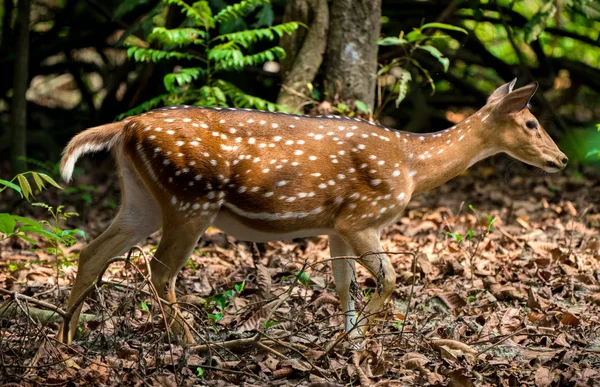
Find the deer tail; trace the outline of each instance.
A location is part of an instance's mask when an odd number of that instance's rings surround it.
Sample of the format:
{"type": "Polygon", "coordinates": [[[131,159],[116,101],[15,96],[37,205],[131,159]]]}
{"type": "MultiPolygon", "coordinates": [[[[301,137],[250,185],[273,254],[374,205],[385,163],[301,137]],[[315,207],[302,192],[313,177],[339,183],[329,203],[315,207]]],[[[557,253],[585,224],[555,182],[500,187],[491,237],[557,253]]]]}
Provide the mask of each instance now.
{"type": "Polygon", "coordinates": [[[113,148],[120,139],[125,126],[125,122],[117,122],[91,128],[84,131],[75,136],[67,145],[63,153],[60,164],[60,170],[62,178],[67,182],[71,181],[74,167],[78,158],[85,154],[113,148]]]}

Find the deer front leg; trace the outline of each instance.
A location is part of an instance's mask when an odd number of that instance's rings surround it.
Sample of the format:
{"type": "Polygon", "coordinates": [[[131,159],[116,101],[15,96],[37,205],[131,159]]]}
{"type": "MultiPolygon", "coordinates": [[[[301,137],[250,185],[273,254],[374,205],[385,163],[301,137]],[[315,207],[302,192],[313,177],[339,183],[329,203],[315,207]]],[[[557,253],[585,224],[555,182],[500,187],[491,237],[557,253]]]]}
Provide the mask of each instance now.
{"type": "MultiPolygon", "coordinates": [[[[352,283],[355,279],[355,261],[351,259],[332,260],[332,269],[336,286],[336,290],[345,319],[345,331],[351,336],[357,336],[361,334],[356,330],[357,324],[354,302],[351,295],[350,290],[352,283]]],[[[335,235],[329,235],[330,253],[332,258],[354,255],[352,248],[341,238],[335,235]]]]}
{"type": "Polygon", "coordinates": [[[360,257],[369,252],[378,253],[376,254],[370,254],[358,259],[358,263],[367,269],[374,277],[377,283],[377,288],[358,320],[358,326],[363,334],[373,323],[375,316],[382,308],[384,304],[391,295],[394,289],[396,281],[396,274],[391,263],[386,255],[381,253],[382,249],[379,237],[379,232],[374,229],[368,229],[366,230],[356,230],[346,231],[344,235],[344,239],[350,245],[356,256],[360,257]]]}

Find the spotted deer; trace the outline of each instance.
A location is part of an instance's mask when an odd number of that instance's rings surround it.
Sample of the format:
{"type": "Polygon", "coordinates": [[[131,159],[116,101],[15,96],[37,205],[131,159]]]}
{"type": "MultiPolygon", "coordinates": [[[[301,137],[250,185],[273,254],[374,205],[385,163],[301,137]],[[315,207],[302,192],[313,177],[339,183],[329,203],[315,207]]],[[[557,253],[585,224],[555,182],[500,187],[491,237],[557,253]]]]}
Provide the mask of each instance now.
{"type": "MultiPolygon", "coordinates": [[[[392,129],[360,119],[335,116],[311,116],[257,111],[248,109],[174,106],[159,109],[117,122],[89,129],[75,136],[66,148],[61,163],[61,172],[65,181],[70,181],[76,160],[86,153],[112,148],[117,163],[122,193],[121,209],[108,229],[81,251],[77,276],[68,302],[69,308],[84,290],[96,280],[108,260],[127,251],[131,246],[162,227],[162,239],[151,263],[152,282],[160,296],[171,302],[176,302],[175,286],[176,276],[205,230],[212,225],[242,240],[262,242],[328,234],[331,256],[357,256],[356,261],[370,272],[380,284],[364,311],[364,316],[372,316],[380,310],[394,289],[396,275],[388,257],[382,251],[380,236],[383,229],[397,221],[412,196],[441,185],[481,159],[501,152],[549,172],[562,170],[568,161],[527,107],[538,86],[535,82],[513,91],[516,79],[496,89],[481,109],[460,123],[436,133],[415,134],[392,129]]],[[[369,325],[369,319],[357,315],[349,290],[355,271],[354,260],[332,260],[333,274],[347,332],[360,335],[369,325]]],[[[79,309],[66,326],[60,339],[70,343],[78,321],[79,309]]],[[[186,341],[194,341],[187,330],[186,341]]]]}

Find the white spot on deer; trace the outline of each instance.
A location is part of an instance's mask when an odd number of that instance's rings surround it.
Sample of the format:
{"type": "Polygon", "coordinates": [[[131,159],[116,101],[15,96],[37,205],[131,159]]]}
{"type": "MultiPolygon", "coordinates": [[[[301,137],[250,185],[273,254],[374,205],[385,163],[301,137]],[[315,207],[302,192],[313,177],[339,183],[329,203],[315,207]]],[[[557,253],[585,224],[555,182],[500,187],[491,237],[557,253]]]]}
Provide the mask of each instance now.
{"type": "Polygon", "coordinates": [[[166,130],[167,134],[172,135],[176,132],[172,130],[167,130],[167,132],[166,130]]]}
{"type": "Polygon", "coordinates": [[[256,140],[256,139],[251,137],[251,138],[248,139],[248,143],[251,144],[255,144],[256,140]]]}
{"type": "Polygon", "coordinates": [[[462,141],[462,140],[464,137],[464,135],[462,135],[460,136],[458,141],[462,141]]]}
{"type": "Polygon", "coordinates": [[[277,123],[273,123],[272,126],[272,128],[277,128],[279,125],[277,123]]]}
{"type": "Polygon", "coordinates": [[[392,176],[393,176],[395,177],[400,176],[400,171],[396,170],[394,172],[393,170],[392,176]]]}
{"type": "Polygon", "coordinates": [[[293,166],[297,166],[300,164],[297,162],[292,162],[291,165],[293,166]]]}
{"type": "Polygon", "coordinates": [[[338,174],[337,177],[340,181],[341,180],[345,179],[345,175],[342,174],[338,174]]]}
{"type": "Polygon", "coordinates": [[[151,135],[148,137],[150,140],[153,140],[157,137],[155,135],[151,135]]]}
{"type": "Polygon", "coordinates": [[[440,154],[444,152],[444,149],[440,149],[437,153],[438,154],[440,154]]]}
{"type": "Polygon", "coordinates": [[[211,165],[216,166],[217,164],[217,160],[213,159],[210,161],[211,165]]]}
{"type": "Polygon", "coordinates": [[[349,168],[348,171],[348,173],[352,173],[356,172],[356,169],[354,168],[349,168]]]}
{"type": "Polygon", "coordinates": [[[265,170],[264,168],[262,172],[265,173],[267,173],[271,170],[269,168],[265,168],[265,170]]]}
{"type": "Polygon", "coordinates": [[[281,140],[283,138],[280,136],[276,136],[272,138],[274,139],[273,140],[277,142],[281,140]]]}
{"type": "Polygon", "coordinates": [[[311,155],[310,157],[309,155],[309,160],[313,161],[317,159],[317,157],[313,155],[311,155]]]}
{"type": "Polygon", "coordinates": [[[260,188],[257,186],[253,186],[255,187],[252,187],[250,191],[253,192],[257,192],[260,188]]]}
{"type": "Polygon", "coordinates": [[[483,122],[485,122],[489,116],[491,114],[488,114],[484,116],[481,120],[483,122]]]}
{"type": "Polygon", "coordinates": [[[196,141],[192,141],[191,143],[190,141],[190,145],[194,146],[198,146],[200,144],[196,141]]]}
{"type": "Polygon", "coordinates": [[[410,171],[409,173],[409,177],[412,177],[416,175],[416,171],[412,170],[414,171],[410,171]]]}
{"type": "Polygon", "coordinates": [[[294,153],[294,155],[299,156],[303,154],[304,152],[301,150],[295,150],[294,153]]]}
{"type": "Polygon", "coordinates": [[[298,140],[297,139],[296,144],[301,145],[305,144],[305,141],[303,140],[298,140]]]}
{"type": "Polygon", "coordinates": [[[177,146],[182,146],[186,143],[183,141],[178,141],[174,144],[177,146]]]}
{"type": "Polygon", "coordinates": [[[177,204],[177,200],[176,196],[173,196],[171,200],[171,202],[173,205],[177,204]]]}
{"type": "Polygon", "coordinates": [[[323,183],[322,183],[317,186],[321,189],[323,189],[327,188],[327,184],[323,183]]]}
{"type": "Polygon", "coordinates": [[[365,149],[365,145],[363,144],[359,144],[358,143],[357,148],[362,150],[365,149]]]}
{"type": "Polygon", "coordinates": [[[224,119],[222,119],[218,122],[222,124],[226,122],[224,119]]]}
{"type": "Polygon", "coordinates": [[[170,163],[170,161],[168,159],[164,159],[166,160],[163,160],[163,164],[165,165],[169,165],[170,163]]]}
{"type": "Polygon", "coordinates": [[[235,134],[237,130],[235,128],[231,127],[230,129],[229,127],[229,133],[234,134],[235,134]]]}
{"type": "Polygon", "coordinates": [[[321,140],[324,136],[320,134],[318,134],[314,136],[315,140],[321,140]]]}
{"type": "Polygon", "coordinates": [[[321,175],[321,173],[320,173],[316,172],[318,173],[312,173],[311,176],[316,177],[320,177],[321,175]]]}
{"type": "Polygon", "coordinates": [[[247,188],[246,186],[242,186],[238,188],[237,192],[241,194],[242,193],[246,192],[247,188]]]}
{"type": "Polygon", "coordinates": [[[285,145],[293,145],[294,143],[294,141],[292,140],[287,140],[285,143],[285,145]]]}
{"type": "Polygon", "coordinates": [[[253,119],[249,119],[248,118],[247,123],[251,124],[255,122],[253,119]]]}
{"type": "Polygon", "coordinates": [[[375,179],[371,180],[371,185],[376,186],[380,184],[381,182],[381,180],[379,179],[375,179]]]}
{"type": "Polygon", "coordinates": [[[258,157],[255,157],[253,160],[254,163],[257,163],[261,161],[262,160],[258,157]]]}
{"type": "Polygon", "coordinates": [[[262,120],[258,123],[261,125],[265,125],[266,123],[266,121],[264,120],[262,120]]]}
{"type": "Polygon", "coordinates": [[[202,175],[196,175],[194,178],[194,180],[198,181],[202,179],[202,175]]]}
{"type": "Polygon", "coordinates": [[[269,197],[273,196],[274,193],[272,192],[266,192],[264,195],[264,197],[269,197]]]}
{"type": "Polygon", "coordinates": [[[168,123],[170,123],[174,122],[174,119],[169,118],[164,120],[164,121],[168,123]]]}

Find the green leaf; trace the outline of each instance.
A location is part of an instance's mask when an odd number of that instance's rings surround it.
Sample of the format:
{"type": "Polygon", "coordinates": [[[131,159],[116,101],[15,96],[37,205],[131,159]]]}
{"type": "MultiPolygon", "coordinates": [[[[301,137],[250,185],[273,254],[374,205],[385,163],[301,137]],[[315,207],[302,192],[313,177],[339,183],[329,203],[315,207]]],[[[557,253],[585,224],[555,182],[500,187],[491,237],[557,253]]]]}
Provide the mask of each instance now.
{"type": "Polygon", "coordinates": [[[26,241],[32,245],[34,246],[38,245],[36,244],[38,243],[31,238],[23,234],[19,233],[18,233],[14,235],[26,241]]]}
{"type": "Polygon", "coordinates": [[[463,236],[462,235],[457,233],[447,232],[446,234],[456,241],[458,243],[459,243],[463,240],[463,236]]]}
{"type": "Polygon", "coordinates": [[[29,200],[29,196],[33,196],[33,193],[30,185],[26,178],[22,175],[24,174],[19,174],[18,176],[17,174],[17,179],[22,190],[26,200],[29,200]]]}
{"type": "Polygon", "coordinates": [[[216,14],[214,18],[217,23],[222,23],[227,20],[232,19],[241,18],[251,12],[256,8],[261,5],[270,1],[268,0],[243,0],[235,4],[226,7],[216,14]]]}
{"type": "Polygon", "coordinates": [[[401,103],[405,98],[408,91],[409,83],[412,79],[412,76],[410,72],[404,68],[400,68],[401,73],[399,78],[397,82],[398,86],[398,95],[395,102],[397,108],[401,103]]]}
{"type": "Polygon", "coordinates": [[[269,329],[272,326],[279,324],[279,322],[273,321],[267,321],[263,324],[265,325],[265,329],[269,329]]]}
{"type": "Polygon", "coordinates": [[[0,232],[4,234],[12,234],[14,231],[16,225],[16,221],[14,217],[11,215],[7,213],[0,213],[0,232]]]}
{"type": "Polygon", "coordinates": [[[386,38],[381,38],[377,40],[378,45],[384,46],[401,45],[406,44],[409,42],[405,39],[401,39],[397,37],[384,37],[386,38]]]}
{"type": "Polygon", "coordinates": [[[193,44],[198,45],[204,45],[204,38],[206,34],[204,31],[196,28],[183,28],[167,29],[164,27],[154,27],[153,31],[148,37],[148,42],[153,42],[153,41],[168,45],[175,45],[180,47],[193,44]]]}
{"type": "Polygon", "coordinates": [[[45,187],[43,180],[40,177],[38,173],[34,172],[31,173],[31,174],[36,184],[38,191],[41,191],[46,188],[45,187]]]}
{"type": "Polygon", "coordinates": [[[433,23],[427,23],[421,26],[421,31],[429,28],[433,28],[447,30],[456,31],[461,32],[465,34],[469,33],[464,29],[460,27],[448,24],[435,22],[431,22],[433,23]]]}
{"type": "Polygon", "coordinates": [[[355,100],[355,105],[358,111],[359,111],[365,114],[369,114],[369,108],[367,104],[360,100],[355,100]]]}
{"type": "Polygon", "coordinates": [[[61,242],[65,242],[62,238],[54,233],[48,231],[43,228],[41,228],[30,226],[23,226],[19,228],[20,233],[21,232],[28,232],[36,234],[43,237],[47,240],[49,241],[51,240],[55,240],[61,242]]]}
{"type": "Polygon", "coordinates": [[[308,273],[305,271],[298,271],[294,274],[298,277],[299,282],[306,286],[310,285],[309,284],[310,277],[308,273]]]}
{"type": "Polygon", "coordinates": [[[475,231],[473,230],[468,230],[466,235],[466,239],[468,240],[472,240],[475,234],[475,231]]]}
{"type": "Polygon", "coordinates": [[[43,225],[37,221],[28,218],[15,215],[13,215],[13,218],[17,221],[30,226],[39,228],[43,228],[43,225]]]}
{"type": "Polygon", "coordinates": [[[413,43],[418,41],[422,41],[429,38],[429,36],[422,34],[422,32],[418,29],[415,29],[404,36],[409,43],[413,43]]]}
{"type": "Polygon", "coordinates": [[[196,368],[197,376],[200,378],[204,378],[204,371],[202,367],[198,367],[196,368]]]}
{"type": "Polygon", "coordinates": [[[251,27],[258,28],[264,26],[272,26],[274,19],[274,13],[271,4],[266,3],[256,15],[257,21],[251,27]]]}
{"type": "Polygon", "coordinates": [[[14,190],[18,192],[21,197],[23,197],[23,194],[21,188],[17,185],[11,182],[6,180],[0,179],[0,184],[13,189],[14,190]]]}
{"type": "Polygon", "coordinates": [[[44,173],[38,173],[40,177],[50,184],[57,188],[62,190],[63,189],[53,178],[48,175],[44,173]]]}
{"type": "Polygon", "coordinates": [[[141,302],[140,303],[140,307],[142,311],[149,311],[150,309],[147,304],[147,303],[143,301],[141,302]]]}
{"type": "Polygon", "coordinates": [[[444,56],[438,49],[432,46],[428,45],[417,46],[421,49],[428,52],[437,59],[443,65],[444,69],[446,73],[449,67],[449,59],[444,56]]]}

